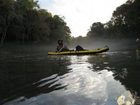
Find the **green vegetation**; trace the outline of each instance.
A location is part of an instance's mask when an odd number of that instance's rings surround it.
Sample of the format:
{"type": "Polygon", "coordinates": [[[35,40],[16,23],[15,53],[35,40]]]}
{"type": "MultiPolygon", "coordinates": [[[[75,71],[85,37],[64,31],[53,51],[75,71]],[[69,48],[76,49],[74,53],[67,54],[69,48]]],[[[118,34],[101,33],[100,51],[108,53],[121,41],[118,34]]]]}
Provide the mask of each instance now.
{"type": "Polygon", "coordinates": [[[52,16],[52,14],[43,9],[40,9],[37,1],[31,0],[0,0],[0,43],[2,44],[5,42],[16,42],[23,43],[32,42],[41,43],[43,42],[48,43],[53,42],[59,39],[65,39],[66,41],[70,39],[70,30],[63,18],[62,18],[57,15],[52,16]]]}
{"type": "Polygon", "coordinates": [[[59,39],[64,39],[67,43],[70,39],[72,43],[79,42],[87,42],[89,38],[91,40],[99,38],[103,39],[104,38],[109,38],[114,39],[119,38],[117,39],[124,38],[135,38],[135,39],[140,37],[140,11],[139,13],[140,7],[140,0],[129,0],[124,4],[119,7],[113,12],[112,17],[109,22],[105,23],[97,22],[92,24],[92,25],[86,37],[82,37],[80,36],[76,38],[74,38],[70,36],[71,32],[69,28],[64,20],[64,18],[57,15],[51,16],[53,15],[49,12],[43,9],[39,8],[38,2],[33,0],[0,0],[0,43],[2,44],[5,42],[10,42],[29,43],[27,42],[36,43],[50,43],[55,42],[59,39]]]}
{"type": "Polygon", "coordinates": [[[91,39],[100,38],[111,38],[113,39],[120,38],[118,39],[123,38],[135,38],[140,37],[140,10],[139,12],[140,8],[140,0],[128,0],[127,2],[119,7],[113,12],[112,17],[110,21],[104,24],[99,22],[93,23],[91,27],[89,32],[87,33],[87,37],[91,39]]]}

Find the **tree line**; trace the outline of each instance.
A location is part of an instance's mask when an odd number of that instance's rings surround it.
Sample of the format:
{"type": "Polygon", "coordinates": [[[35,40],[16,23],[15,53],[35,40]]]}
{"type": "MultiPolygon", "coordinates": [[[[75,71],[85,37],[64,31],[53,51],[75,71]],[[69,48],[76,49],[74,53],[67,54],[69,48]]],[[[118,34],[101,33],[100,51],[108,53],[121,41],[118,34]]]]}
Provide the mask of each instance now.
{"type": "Polygon", "coordinates": [[[113,12],[112,17],[107,23],[96,22],[92,24],[92,26],[90,28],[89,32],[87,33],[87,37],[91,39],[100,38],[112,38],[114,39],[119,38],[117,39],[124,38],[140,38],[140,10],[139,12],[140,8],[140,0],[128,0],[126,3],[121,5],[122,6],[117,7],[115,11],[113,12]]]}
{"type": "Polygon", "coordinates": [[[71,32],[69,28],[64,20],[64,18],[57,15],[52,16],[52,14],[46,10],[40,8],[38,4],[38,1],[32,0],[0,0],[0,43],[2,44],[5,42],[17,42],[21,43],[34,42],[38,43],[42,42],[46,42],[48,43],[53,42],[59,39],[64,39],[69,40],[70,38],[70,34],[71,32]]]}
{"type": "Polygon", "coordinates": [[[74,38],[70,36],[71,32],[69,28],[64,20],[64,17],[59,17],[61,16],[55,15],[53,16],[51,13],[44,9],[41,9],[38,4],[38,1],[32,0],[0,0],[0,43],[2,44],[5,42],[17,42],[22,43],[33,42],[40,43],[44,42],[46,43],[55,42],[59,39],[65,39],[66,41],[70,40],[79,41],[83,41],[88,39],[105,38],[110,38],[114,39],[119,38],[139,38],[140,36],[140,6],[140,0],[128,0],[127,2],[116,8],[117,9],[113,12],[112,17],[107,23],[96,22],[91,25],[89,32],[88,32],[86,37],[82,37],[74,38]]]}

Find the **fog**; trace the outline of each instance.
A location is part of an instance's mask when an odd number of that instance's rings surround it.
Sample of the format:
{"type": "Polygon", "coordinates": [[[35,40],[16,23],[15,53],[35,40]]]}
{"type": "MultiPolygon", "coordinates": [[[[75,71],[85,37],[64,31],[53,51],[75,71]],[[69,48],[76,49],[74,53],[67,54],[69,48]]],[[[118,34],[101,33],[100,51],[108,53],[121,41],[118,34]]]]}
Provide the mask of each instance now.
{"type": "Polygon", "coordinates": [[[79,42],[79,43],[77,42],[70,45],[70,47],[75,47],[77,45],[81,45],[83,48],[88,49],[103,48],[101,47],[108,46],[110,50],[111,51],[126,50],[130,49],[128,50],[133,49],[138,49],[140,46],[140,41],[136,41],[135,39],[115,39],[117,40],[109,39],[99,39],[95,40],[91,40],[93,41],[88,40],[84,42],[79,42]]]}
{"type": "MultiPolygon", "coordinates": [[[[135,39],[120,39],[122,40],[118,39],[117,40],[105,39],[99,39],[101,40],[96,39],[98,40],[94,40],[90,41],[88,40],[81,42],[82,41],[77,42],[79,41],[72,43],[68,43],[68,44],[64,42],[64,44],[70,49],[74,49],[75,51],[75,47],[78,45],[82,46],[84,49],[88,49],[90,50],[98,48],[103,48],[101,47],[107,46],[109,47],[109,51],[119,51],[124,50],[139,49],[140,47],[140,41],[136,41],[135,39]]],[[[0,47],[1,51],[0,53],[12,52],[15,53],[27,53],[31,52],[34,53],[38,53],[47,54],[48,51],[54,51],[56,50],[57,42],[49,45],[47,44],[24,44],[26,45],[18,44],[9,44],[9,43],[4,45],[0,47]]]]}
{"type": "MultiPolygon", "coordinates": [[[[66,74],[66,77],[61,79],[64,81],[60,81],[61,84],[74,83],[79,77],[79,80],[83,80],[87,85],[83,86],[83,82],[76,82],[82,84],[80,88],[77,88],[77,91],[83,90],[82,94],[88,90],[84,87],[88,86],[90,87],[90,80],[92,84],[96,76],[99,81],[98,76],[100,77],[102,73],[96,75],[96,71],[105,69],[108,74],[108,70],[114,73],[116,75],[112,75],[113,83],[121,80],[120,84],[126,85],[126,88],[133,88],[139,94],[138,80],[139,78],[139,71],[137,70],[139,67],[139,62],[136,62],[140,59],[139,54],[139,50],[135,50],[139,48],[140,43],[134,39],[130,40],[123,39],[117,40],[101,39],[103,40],[98,40],[86,41],[82,42],[78,41],[74,43],[66,44],[70,49],[74,49],[76,45],[80,45],[86,49],[93,49],[108,46],[110,50],[106,53],[110,54],[110,52],[115,52],[115,54],[110,56],[111,55],[103,56],[87,56],[57,57],[47,56],[47,51],[55,51],[57,44],[57,42],[50,45],[46,44],[25,44],[27,45],[8,43],[0,47],[1,77],[1,83],[5,83],[0,88],[5,90],[1,96],[5,98],[6,97],[15,98],[15,96],[20,98],[19,95],[32,97],[21,101],[24,103],[33,98],[38,99],[40,103],[40,98],[32,95],[41,94],[41,92],[45,92],[46,95],[42,101],[46,98],[48,94],[46,92],[51,91],[55,92],[52,88],[57,89],[53,87],[49,89],[49,85],[46,85],[46,82],[49,83],[48,81],[43,81],[46,86],[42,85],[43,89],[32,84],[35,82],[41,80],[49,76],[57,74],[61,76],[62,75],[66,74]],[[129,52],[133,51],[137,51],[133,55],[129,54],[116,54],[116,52],[121,51],[129,51],[129,52]],[[14,86],[12,88],[14,91],[14,96],[6,90],[11,89],[10,86],[14,86]],[[70,78],[75,75],[75,80],[70,78]],[[125,80],[123,76],[125,73],[126,75],[125,80]],[[71,75],[67,76],[68,73],[71,73],[71,75]],[[129,71],[126,73],[122,71],[129,71]],[[68,72],[72,70],[74,72],[68,72]],[[20,94],[20,89],[22,90],[20,94]],[[128,73],[131,75],[126,74],[128,73]]],[[[83,97],[77,97],[77,94],[73,93],[71,94],[73,95],[65,95],[65,91],[56,91],[57,92],[60,93],[58,98],[55,102],[61,102],[61,98],[68,99],[76,95],[76,98],[84,100],[83,97]],[[62,97],[59,96],[62,95],[62,97]]],[[[104,86],[104,77],[100,83],[100,80],[97,87],[102,86],[106,89],[106,83],[104,86]]],[[[74,87],[73,84],[70,84],[66,87],[69,87],[70,92],[73,92],[72,87],[74,87]]],[[[107,89],[113,88],[115,86],[111,86],[109,81],[107,89]]],[[[96,90],[91,86],[89,92],[93,93],[92,90],[96,90]]],[[[51,99],[57,98],[54,93],[51,99]]],[[[113,91],[108,92],[104,91],[100,91],[109,94],[113,91]]],[[[85,96],[89,96],[85,93],[84,95],[79,93],[79,94],[85,96]]],[[[95,100],[100,94],[95,96],[95,100]]],[[[116,92],[120,92],[118,89],[116,92]]],[[[112,100],[112,97],[108,98],[112,100]]],[[[78,87],[79,85],[74,84],[78,87]]],[[[52,82],[50,86],[54,83],[52,82]]],[[[92,100],[94,101],[92,96],[92,100]]],[[[105,98],[107,97],[103,97],[103,99],[105,98]]],[[[58,86],[60,85],[55,85],[58,86]]],[[[113,95],[108,95],[111,96],[113,95]]]]}

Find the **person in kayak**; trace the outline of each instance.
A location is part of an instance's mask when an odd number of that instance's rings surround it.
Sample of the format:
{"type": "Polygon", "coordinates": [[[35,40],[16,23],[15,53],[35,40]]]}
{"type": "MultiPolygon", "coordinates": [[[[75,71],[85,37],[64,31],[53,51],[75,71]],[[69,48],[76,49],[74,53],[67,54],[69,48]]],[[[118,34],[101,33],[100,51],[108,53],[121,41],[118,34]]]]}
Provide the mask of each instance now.
{"type": "Polygon", "coordinates": [[[63,44],[63,40],[58,40],[57,44],[58,43],[56,50],[58,52],[69,51],[69,50],[66,45],[63,44]]]}
{"type": "Polygon", "coordinates": [[[78,45],[75,47],[76,51],[81,51],[85,50],[82,46],[78,45]]]}

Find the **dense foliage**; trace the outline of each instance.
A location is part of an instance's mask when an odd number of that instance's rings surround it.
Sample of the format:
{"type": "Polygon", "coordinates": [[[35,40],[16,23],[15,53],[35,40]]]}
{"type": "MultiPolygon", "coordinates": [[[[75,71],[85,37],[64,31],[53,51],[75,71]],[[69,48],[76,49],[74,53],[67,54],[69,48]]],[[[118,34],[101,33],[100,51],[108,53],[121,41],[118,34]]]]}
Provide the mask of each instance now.
{"type": "Polygon", "coordinates": [[[76,42],[80,40],[92,39],[101,38],[114,38],[112,39],[119,38],[139,38],[140,36],[140,6],[140,0],[129,0],[124,4],[119,7],[113,12],[112,17],[109,22],[105,23],[97,22],[92,24],[91,28],[87,34],[87,38],[80,37],[76,38],[71,38],[70,33],[71,33],[69,28],[63,18],[56,15],[52,16],[52,14],[44,9],[40,9],[37,1],[31,0],[0,0],[0,43],[2,44],[5,42],[18,42],[22,43],[33,42],[39,43],[40,42],[46,42],[48,43],[53,42],[59,39],[63,39],[67,41],[70,39],[74,40],[76,42]]]}
{"type": "Polygon", "coordinates": [[[23,43],[30,42],[47,42],[49,43],[55,41],[59,39],[63,39],[68,40],[70,37],[70,30],[63,18],[62,18],[57,15],[52,16],[52,14],[43,9],[40,9],[37,1],[31,0],[0,0],[0,39],[1,45],[2,43],[11,41],[23,43]]]}
{"type": "Polygon", "coordinates": [[[140,37],[140,10],[139,12],[140,8],[140,0],[128,0],[127,2],[116,9],[113,13],[112,17],[110,21],[104,24],[99,22],[93,23],[91,27],[89,32],[87,34],[88,37],[91,38],[115,38],[113,39],[118,38],[136,38],[140,37]]]}

